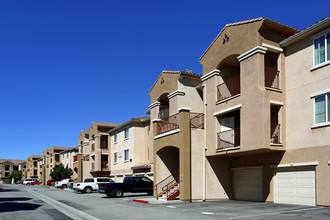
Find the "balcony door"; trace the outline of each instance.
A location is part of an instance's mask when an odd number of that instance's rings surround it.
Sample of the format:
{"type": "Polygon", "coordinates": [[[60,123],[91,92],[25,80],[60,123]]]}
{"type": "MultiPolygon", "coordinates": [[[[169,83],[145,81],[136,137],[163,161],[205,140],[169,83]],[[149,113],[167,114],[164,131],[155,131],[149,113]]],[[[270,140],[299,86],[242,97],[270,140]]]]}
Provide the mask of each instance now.
{"type": "Polygon", "coordinates": [[[229,117],[223,118],[220,120],[220,132],[223,134],[221,138],[222,140],[223,141],[230,145],[233,145],[234,147],[235,141],[235,129],[234,131],[235,125],[235,117],[231,116],[233,117],[229,117]]]}

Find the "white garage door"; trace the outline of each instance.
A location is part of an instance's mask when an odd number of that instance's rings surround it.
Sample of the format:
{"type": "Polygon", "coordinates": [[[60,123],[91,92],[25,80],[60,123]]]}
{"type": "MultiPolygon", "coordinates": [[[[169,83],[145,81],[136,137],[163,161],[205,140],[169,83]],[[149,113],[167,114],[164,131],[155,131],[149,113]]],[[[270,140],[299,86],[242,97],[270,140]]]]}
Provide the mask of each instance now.
{"type": "Polygon", "coordinates": [[[275,202],[278,203],[296,204],[305,205],[316,206],[315,195],[315,167],[294,167],[292,168],[283,168],[277,169],[276,173],[275,184],[275,202]]]}
{"type": "Polygon", "coordinates": [[[257,201],[262,201],[262,168],[256,168],[252,169],[243,169],[235,170],[233,171],[234,189],[234,197],[236,200],[257,201]]]}

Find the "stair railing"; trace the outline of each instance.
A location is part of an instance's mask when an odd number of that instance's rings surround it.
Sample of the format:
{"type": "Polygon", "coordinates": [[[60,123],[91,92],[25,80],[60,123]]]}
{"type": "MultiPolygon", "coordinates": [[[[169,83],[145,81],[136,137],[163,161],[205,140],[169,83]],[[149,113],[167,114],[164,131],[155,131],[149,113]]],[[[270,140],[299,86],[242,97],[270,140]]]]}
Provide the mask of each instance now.
{"type": "Polygon", "coordinates": [[[154,188],[156,191],[157,200],[161,196],[166,193],[167,197],[171,195],[171,189],[172,189],[179,184],[179,170],[176,171],[154,186],[154,188]]]}

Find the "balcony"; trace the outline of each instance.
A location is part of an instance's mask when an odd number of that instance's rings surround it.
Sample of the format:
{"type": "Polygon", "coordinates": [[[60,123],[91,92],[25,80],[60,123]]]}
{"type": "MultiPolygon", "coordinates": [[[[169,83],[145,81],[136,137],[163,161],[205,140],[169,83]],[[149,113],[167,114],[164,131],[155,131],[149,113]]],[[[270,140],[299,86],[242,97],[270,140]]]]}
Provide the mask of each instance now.
{"type": "Polygon", "coordinates": [[[94,152],[95,150],[95,146],[94,142],[91,146],[91,152],[94,152]]]}
{"type": "Polygon", "coordinates": [[[160,134],[168,132],[179,128],[179,113],[175,114],[166,118],[162,119],[162,121],[158,122],[157,125],[157,134],[160,134]]]}
{"type": "Polygon", "coordinates": [[[266,88],[270,88],[280,90],[280,71],[277,71],[279,70],[273,68],[265,67],[265,86],[266,88]]]}
{"type": "Polygon", "coordinates": [[[73,158],[73,162],[77,162],[78,160],[78,155],[74,155],[73,158]]]}
{"type": "Polygon", "coordinates": [[[219,150],[231,148],[240,146],[240,127],[232,129],[226,131],[220,132],[217,134],[218,138],[218,145],[217,150],[219,150]]]}
{"type": "Polygon", "coordinates": [[[101,161],[101,169],[108,169],[108,161],[101,161]]]}
{"type": "Polygon", "coordinates": [[[190,128],[197,129],[204,129],[204,114],[202,113],[190,113],[190,128]]]}
{"type": "Polygon", "coordinates": [[[169,108],[165,108],[167,109],[163,109],[159,111],[158,116],[159,119],[164,119],[169,117],[169,108]]]}
{"type": "Polygon", "coordinates": [[[91,171],[94,171],[95,169],[95,163],[91,163],[91,171]]]}
{"type": "Polygon", "coordinates": [[[280,131],[281,129],[280,124],[275,123],[271,123],[271,133],[270,135],[271,139],[271,143],[274,144],[281,144],[280,135],[280,131]]]}
{"type": "Polygon", "coordinates": [[[239,75],[232,78],[217,86],[217,102],[224,100],[237,95],[240,94],[240,75],[239,75]]]}

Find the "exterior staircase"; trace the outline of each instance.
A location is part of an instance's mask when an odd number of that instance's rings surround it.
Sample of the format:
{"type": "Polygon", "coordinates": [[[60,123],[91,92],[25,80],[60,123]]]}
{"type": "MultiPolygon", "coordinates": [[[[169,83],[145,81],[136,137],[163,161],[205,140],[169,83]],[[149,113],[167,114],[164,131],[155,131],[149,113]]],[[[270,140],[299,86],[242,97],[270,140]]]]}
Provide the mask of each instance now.
{"type": "Polygon", "coordinates": [[[180,174],[179,170],[178,170],[154,186],[154,188],[156,191],[156,193],[157,199],[162,200],[173,200],[180,195],[179,172],[180,174]]]}

